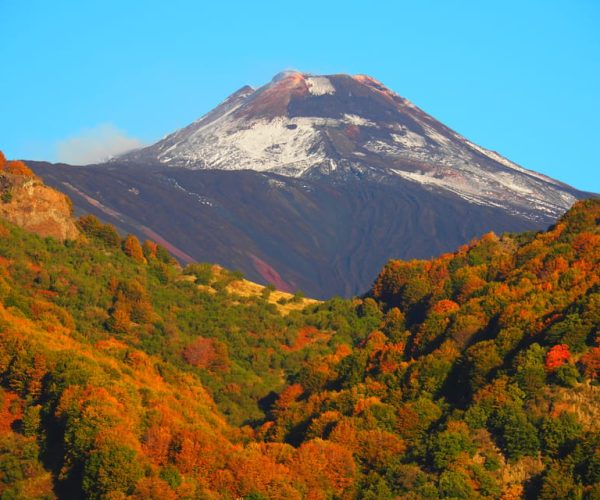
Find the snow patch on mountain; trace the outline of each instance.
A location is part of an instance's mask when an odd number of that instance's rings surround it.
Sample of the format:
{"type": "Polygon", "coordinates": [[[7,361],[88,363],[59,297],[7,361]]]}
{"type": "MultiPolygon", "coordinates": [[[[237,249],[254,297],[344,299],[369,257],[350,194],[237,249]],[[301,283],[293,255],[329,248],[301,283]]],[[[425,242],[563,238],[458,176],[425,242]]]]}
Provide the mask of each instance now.
{"type": "Polygon", "coordinates": [[[312,76],[305,79],[310,93],[313,95],[318,96],[335,93],[335,88],[327,77],[319,76],[312,76]]]}
{"type": "Polygon", "coordinates": [[[576,197],[568,193],[550,190],[534,180],[528,182],[527,179],[507,172],[488,172],[483,174],[472,171],[449,170],[444,172],[438,171],[434,173],[421,171],[414,172],[392,169],[394,173],[402,178],[430,188],[435,188],[451,192],[472,203],[483,205],[506,208],[527,218],[538,219],[536,212],[542,212],[552,216],[560,212],[565,205],[570,206],[576,201],[576,197]]]}
{"type": "Polygon", "coordinates": [[[339,121],[334,120],[299,117],[292,118],[278,117],[272,119],[264,118],[245,123],[245,127],[239,127],[236,121],[222,116],[218,121],[212,123],[209,131],[204,130],[206,125],[200,128],[183,143],[177,143],[158,155],[159,162],[169,164],[174,158],[170,155],[172,148],[177,147],[177,163],[184,166],[203,164],[210,168],[229,170],[250,169],[258,171],[274,171],[294,176],[301,176],[307,169],[327,159],[315,128],[319,126],[326,126],[339,121]]]}
{"type": "Polygon", "coordinates": [[[207,206],[213,207],[214,205],[212,201],[208,198],[204,196],[186,189],[177,182],[177,180],[170,177],[166,179],[168,183],[177,189],[194,198],[200,203],[207,206]]]}
{"type": "Polygon", "coordinates": [[[343,114],[343,121],[351,125],[362,126],[374,127],[378,126],[374,122],[355,114],[343,114]]]}
{"type": "Polygon", "coordinates": [[[542,180],[559,186],[561,183],[545,175],[526,169],[510,161],[493,151],[481,147],[465,139],[464,140],[468,146],[482,154],[509,168],[532,176],[542,180]]]}
{"type": "Polygon", "coordinates": [[[402,134],[392,133],[391,136],[394,142],[402,146],[402,148],[412,149],[413,148],[422,148],[426,146],[426,141],[424,137],[409,130],[405,128],[402,130],[402,134]]]}

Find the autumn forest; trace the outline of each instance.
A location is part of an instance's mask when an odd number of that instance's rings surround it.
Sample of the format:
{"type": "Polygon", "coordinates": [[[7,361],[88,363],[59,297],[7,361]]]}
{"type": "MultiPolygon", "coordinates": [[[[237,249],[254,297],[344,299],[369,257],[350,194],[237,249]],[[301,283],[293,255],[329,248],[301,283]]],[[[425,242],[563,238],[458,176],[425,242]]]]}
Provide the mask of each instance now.
{"type": "MultiPolygon", "coordinates": [[[[485,498],[600,499],[600,199],[580,201],[547,231],[483,236],[433,260],[389,261],[364,297],[319,302],[244,283],[241,273],[204,262],[182,266],[160,245],[123,234],[89,214],[76,219],[77,238],[43,237],[0,218],[0,498],[279,499],[388,499],[485,498]]],[[[21,163],[0,160],[1,205],[15,204],[16,182],[34,182],[35,176],[21,163]]]]}

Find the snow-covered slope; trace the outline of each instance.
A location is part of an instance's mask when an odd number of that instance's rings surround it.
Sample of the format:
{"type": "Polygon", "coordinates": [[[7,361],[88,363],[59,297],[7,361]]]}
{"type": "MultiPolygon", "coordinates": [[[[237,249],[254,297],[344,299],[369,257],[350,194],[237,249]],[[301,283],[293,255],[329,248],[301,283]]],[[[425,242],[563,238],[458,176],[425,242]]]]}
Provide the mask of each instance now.
{"type": "Polygon", "coordinates": [[[356,177],[390,183],[399,178],[419,185],[428,190],[441,191],[460,197],[469,203],[503,208],[513,214],[536,220],[551,219],[563,213],[575,201],[577,192],[568,186],[540,174],[524,169],[496,153],[479,147],[437,121],[410,102],[391,91],[379,82],[367,76],[332,75],[318,76],[295,72],[283,72],[260,89],[242,88],[205,116],[151,146],[127,154],[114,160],[138,163],[158,163],[168,166],[194,169],[249,170],[275,173],[291,177],[330,177],[333,182],[356,177]]]}

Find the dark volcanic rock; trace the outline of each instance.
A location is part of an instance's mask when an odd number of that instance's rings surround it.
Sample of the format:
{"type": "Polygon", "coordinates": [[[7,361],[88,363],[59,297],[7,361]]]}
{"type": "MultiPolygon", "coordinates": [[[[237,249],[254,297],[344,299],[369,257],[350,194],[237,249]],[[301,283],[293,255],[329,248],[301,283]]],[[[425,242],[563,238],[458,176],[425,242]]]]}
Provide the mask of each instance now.
{"type": "Polygon", "coordinates": [[[75,167],[30,162],[32,168],[50,184],[68,193],[80,212],[91,212],[129,232],[164,243],[181,261],[195,260],[212,262],[243,270],[250,279],[263,283],[277,281],[278,286],[290,290],[301,289],[314,298],[325,298],[337,294],[345,296],[366,291],[383,264],[390,258],[429,257],[451,250],[474,237],[491,230],[498,233],[540,228],[545,225],[512,215],[499,208],[474,205],[448,194],[430,192],[410,182],[399,179],[392,185],[357,179],[341,182],[319,179],[293,179],[274,174],[249,171],[230,171],[171,169],[115,164],[111,166],[75,167]],[[279,282],[265,264],[282,278],[279,282]]]}

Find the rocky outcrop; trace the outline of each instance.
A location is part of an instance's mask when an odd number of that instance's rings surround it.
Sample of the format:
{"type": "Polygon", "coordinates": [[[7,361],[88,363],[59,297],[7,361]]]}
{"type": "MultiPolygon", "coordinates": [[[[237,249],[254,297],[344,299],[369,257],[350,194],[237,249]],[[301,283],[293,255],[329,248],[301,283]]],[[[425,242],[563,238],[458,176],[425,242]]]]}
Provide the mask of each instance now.
{"type": "Polygon", "coordinates": [[[45,185],[40,178],[31,173],[21,162],[10,162],[0,165],[0,216],[25,229],[44,237],[52,237],[62,240],[78,238],[79,232],[72,216],[72,205],[70,199],[64,194],[45,185]]]}

